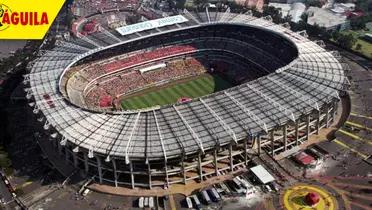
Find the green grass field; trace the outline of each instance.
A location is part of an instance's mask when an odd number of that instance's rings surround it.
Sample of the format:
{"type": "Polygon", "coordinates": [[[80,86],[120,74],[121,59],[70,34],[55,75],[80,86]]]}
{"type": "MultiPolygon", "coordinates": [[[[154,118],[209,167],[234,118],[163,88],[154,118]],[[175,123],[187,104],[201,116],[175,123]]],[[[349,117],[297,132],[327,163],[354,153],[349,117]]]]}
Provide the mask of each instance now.
{"type": "Polygon", "coordinates": [[[232,86],[229,82],[215,75],[204,74],[186,81],[184,81],[177,83],[173,83],[163,87],[154,88],[151,90],[145,90],[134,95],[123,99],[121,102],[122,107],[127,110],[141,109],[155,106],[160,105],[165,105],[172,104],[176,103],[179,98],[183,97],[196,98],[216,92],[222,90],[226,89],[232,86]]]}
{"type": "Polygon", "coordinates": [[[357,40],[352,49],[353,50],[362,54],[369,58],[372,58],[372,44],[360,38],[362,35],[363,37],[366,32],[364,31],[354,31],[351,30],[342,32],[344,34],[352,34],[357,40]],[[361,48],[359,49],[357,49],[357,45],[360,44],[361,48]]]}

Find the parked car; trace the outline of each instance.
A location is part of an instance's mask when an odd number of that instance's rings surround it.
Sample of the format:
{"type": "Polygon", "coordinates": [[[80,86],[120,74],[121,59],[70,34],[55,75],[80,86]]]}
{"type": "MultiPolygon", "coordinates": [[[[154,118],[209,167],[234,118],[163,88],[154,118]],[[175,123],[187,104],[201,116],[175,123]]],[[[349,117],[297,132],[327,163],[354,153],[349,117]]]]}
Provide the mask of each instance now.
{"type": "Polygon", "coordinates": [[[201,209],[201,204],[197,196],[194,194],[193,196],[192,194],[193,203],[195,208],[197,209],[201,209]]]}
{"type": "Polygon", "coordinates": [[[278,192],[280,188],[280,186],[275,182],[273,182],[270,184],[274,191],[278,192]]]}
{"type": "Polygon", "coordinates": [[[154,208],[154,198],[153,197],[149,197],[149,201],[148,206],[150,208],[154,208]]]}
{"type": "Polygon", "coordinates": [[[207,205],[211,204],[211,200],[206,190],[205,190],[201,191],[201,193],[202,197],[206,204],[209,204],[207,205]]]}
{"type": "Polygon", "coordinates": [[[140,197],[138,201],[138,207],[140,208],[144,208],[144,197],[140,197]]]}
{"type": "Polygon", "coordinates": [[[185,203],[187,208],[192,209],[193,208],[192,201],[190,197],[186,197],[185,199],[185,203]]]}
{"type": "Polygon", "coordinates": [[[221,198],[219,194],[215,188],[212,188],[208,190],[208,191],[210,195],[210,196],[214,202],[218,202],[222,199],[221,198]]]}
{"type": "Polygon", "coordinates": [[[269,185],[264,185],[267,190],[267,192],[272,192],[272,190],[269,185]]]}
{"type": "Polygon", "coordinates": [[[84,196],[85,196],[91,191],[89,189],[85,189],[82,194],[84,196]]]}

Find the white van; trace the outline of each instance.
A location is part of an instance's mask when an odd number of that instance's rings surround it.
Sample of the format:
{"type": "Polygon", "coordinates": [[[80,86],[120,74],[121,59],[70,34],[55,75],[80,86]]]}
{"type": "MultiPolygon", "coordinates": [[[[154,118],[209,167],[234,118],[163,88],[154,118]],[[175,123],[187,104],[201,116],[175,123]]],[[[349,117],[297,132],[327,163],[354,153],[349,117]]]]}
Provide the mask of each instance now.
{"type": "Polygon", "coordinates": [[[144,197],[140,197],[138,201],[138,204],[139,208],[144,208],[144,197]]]}
{"type": "Polygon", "coordinates": [[[185,198],[187,208],[192,209],[193,208],[192,201],[190,197],[186,197],[186,200],[185,198]]]}
{"type": "Polygon", "coordinates": [[[207,204],[211,204],[211,200],[206,190],[203,190],[201,193],[204,200],[207,204]]]}
{"type": "Polygon", "coordinates": [[[149,206],[148,204],[149,208],[154,208],[154,199],[155,198],[151,197],[149,199],[149,206]]]}

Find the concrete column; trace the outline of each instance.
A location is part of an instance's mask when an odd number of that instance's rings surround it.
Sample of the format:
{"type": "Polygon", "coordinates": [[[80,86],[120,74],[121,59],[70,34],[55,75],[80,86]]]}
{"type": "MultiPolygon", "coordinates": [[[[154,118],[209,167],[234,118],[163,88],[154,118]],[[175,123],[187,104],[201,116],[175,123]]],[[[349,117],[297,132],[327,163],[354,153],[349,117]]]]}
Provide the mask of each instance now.
{"type": "Polygon", "coordinates": [[[203,180],[203,174],[202,170],[201,155],[199,151],[198,158],[198,164],[199,178],[202,183],[203,180]]]}
{"type": "Polygon", "coordinates": [[[258,151],[258,155],[261,155],[261,136],[259,135],[255,138],[257,139],[258,151]]]}
{"type": "Polygon", "coordinates": [[[185,185],[186,183],[186,173],[184,163],[184,159],[182,159],[181,162],[182,171],[183,181],[185,185]]]}
{"type": "Polygon", "coordinates": [[[332,121],[334,121],[336,119],[337,109],[337,101],[334,101],[333,104],[333,110],[332,114],[333,112],[333,117],[332,121]]]}
{"type": "Polygon", "coordinates": [[[328,104],[326,110],[326,117],[325,115],[326,123],[326,128],[329,128],[329,116],[330,108],[330,104],[328,104]]]}
{"type": "Polygon", "coordinates": [[[320,121],[321,111],[319,110],[317,114],[316,129],[316,134],[318,135],[319,134],[320,126],[320,121]]]}
{"type": "Polygon", "coordinates": [[[87,153],[84,153],[84,160],[85,172],[88,173],[89,169],[88,158],[87,153]]]}
{"type": "Polygon", "coordinates": [[[74,167],[77,168],[78,166],[78,162],[77,153],[73,152],[72,151],[73,161],[74,167]]]}
{"type": "Polygon", "coordinates": [[[275,156],[274,147],[275,149],[274,142],[274,130],[271,130],[270,133],[271,147],[271,156],[274,157],[275,156]]]}
{"type": "Polygon", "coordinates": [[[59,142],[57,142],[57,148],[59,155],[60,155],[64,154],[62,152],[62,144],[61,146],[59,142]]]}
{"type": "Polygon", "coordinates": [[[248,155],[247,148],[248,150],[247,145],[247,138],[244,138],[243,142],[244,146],[244,159],[246,167],[248,163],[248,155]]]}
{"type": "Polygon", "coordinates": [[[233,164],[232,149],[232,143],[230,143],[229,146],[229,151],[230,165],[230,169],[232,173],[233,170],[233,164]]]}
{"type": "Polygon", "coordinates": [[[49,138],[51,145],[52,143],[53,149],[57,150],[58,148],[58,143],[59,145],[58,141],[54,140],[53,138],[49,138]]]}
{"type": "Polygon", "coordinates": [[[296,145],[299,145],[299,120],[297,120],[295,126],[295,137],[296,145]]]}
{"type": "Polygon", "coordinates": [[[102,166],[101,161],[99,156],[96,156],[97,163],[97,167],[99,176],[99,181],[101,185],[102,183],[102,166]]]}
{"type": "Polygon", "coordinates": [[[284,151],[288,150],[287,149],[288,142],[286,141],[288,141],[287,136],[287,125],[284,125],[282,129],[283,129],[283,137],[284,147],[284,151]]]}
{"type": "Polygon", "coordinates": [[[336,99],[333,103],[333,119],[336,119],[337,109],[338,100],[337,102],[336,99]]]}
{"type": "Polygon", "coordinates": [[[130,161],[129,166],[130,166],[130,170],[131,182],[132,189],[136,188],[135,187],[134,177],[133,170],[133,166],[132,161],[130,161]]]}
{"type": "Polygon", "coordinates": [[[151,166],[149,161],[147,165],[148,165],[148,174],[149,184],[149,188],[152,189],[152,183],[151,170],[151,166]]]}
{"type": "Polygon", "coordinates": [[[307,117],[306,124],[306,140],[309,140],[310,130],[310,115],[307,115],[306,119],[307,117]]]}
{"type": "Polygon", "coordinates": [[[117,179],[118,181],[117,170],[116,163],[115,159],[112,159],[112,162],[114,174],[114,181],[115,187],[119,187],[118,186],[117,179]]]}
{"type": "Polygon", "coordinates": [[[169,187],[169,178],[167,166],[167,162],[165,160],[164,163],[166,177],[166,186],[169,187]]]}
{"type": "Polygon", "coordinates": [[[65,157],[66,163],[69,163],[70,153],[70,152],[67,145],[66,144],[64,148],[65,150],[65,157]]]}
{"type": "Polygon", "coordinates": [[[215,149],[214,152],[214,158],[215,172],[216,176],[218,176],[218,172],[217,157],[217,149],[215,149]]]}

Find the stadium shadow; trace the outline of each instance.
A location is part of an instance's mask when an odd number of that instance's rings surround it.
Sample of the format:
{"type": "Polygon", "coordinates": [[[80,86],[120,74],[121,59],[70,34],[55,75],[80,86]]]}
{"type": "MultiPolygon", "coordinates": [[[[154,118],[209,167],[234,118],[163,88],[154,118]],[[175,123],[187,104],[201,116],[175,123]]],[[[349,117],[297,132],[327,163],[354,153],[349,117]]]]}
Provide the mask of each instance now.
{"type": "Polygon", "coordinates": [[[344,124],[348,119],[350,115],[351,109],[351,102],[350,95],[346,92],[344,96],[341,96],[341,115],[340,113],[338,118],[335,119],[337,120],[332,127],[336,128],[334,129],[326,135],[328,140],[332,140],[336,138],[335,134],[344,124]]]}

